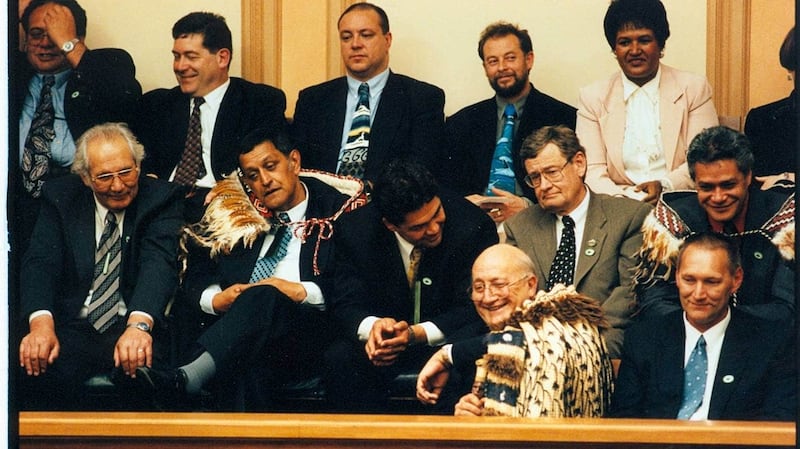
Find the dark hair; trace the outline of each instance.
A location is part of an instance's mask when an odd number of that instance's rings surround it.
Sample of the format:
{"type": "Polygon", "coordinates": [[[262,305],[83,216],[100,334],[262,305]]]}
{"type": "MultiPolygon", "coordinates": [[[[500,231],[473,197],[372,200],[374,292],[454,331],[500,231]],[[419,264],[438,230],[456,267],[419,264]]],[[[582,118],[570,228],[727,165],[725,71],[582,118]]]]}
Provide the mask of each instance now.
{"type": "Polygon", "coordinates": [[[683,255],[687,248],[694,246],[698,246],[704,249],[709,250],[723,249],[726,252],[729,271],[730,274],[734,274],[737,268],[741,267],[741,257],[738,243],[733,238],[721,233],[709,232],[701,232],[688,235],[680,246],[677,258],[676,267],[679,267],[683,255]]]}
{"type": "Polygon", "coordinates": [[[738,170],[745,175],[751,172],[754,160],[750,142],[746,135],[725,126],[715,126],[703,130],[693,139],[688,148],[687,161],[691,178],[695,180],[695,164],[700,163],[707,164],[715,161],[733,159],[736,163],[738,170]]]}
{"type": "Polygon", "coordinates": [[[174,25],[172,29],[172,35],[173,39],[177,39],[182,36],[192,34],[203,34],[203,41],[202,45],[212,53],[215,53],[224,48],[230,51],[232,60],[233,50],[231,32],[223,16],[209,12],[192,12],[178,20],[174,25]]]}
{"type": "Polygon", "coordinates": [[[248,153],[261,144],[267,142],[271,142],[279,152],[287,156],[295,148],[288,134],[283,129],[269,128],[256,128],[248,133],[242,138],[237,146],[239,155],[248,153]]]}
{"type": "Polygon", "coordinates": [[[533,51],[531,38],[527,30],[521,29],[517,26],[508,22],[498,21],[487,26],[481,33],[478,45],[478,53],[481,60],[484,58],[483,48],[485,43],[488,39],[502,37],[509,35],[513,35],[518,38],[522,52],[526,55],[533,51]]]}
{"type": "Polygon", "coordinates": [[[616,37],[618,32],[628,26],[639,28],[646,28],[652,30],[661,50],[665,47],[666,41],[670,35],[669,24],[664,6],[660,0],[612,0],[607,10],[604,20],[604,30],[606,38],[612,50],[615,48],[616,37]]]}
{"type": "Polygon", "coordinates": [[[337,28],[338,28],[344,16],[352,11],[359,10],[372,10],[376,12],[379,17],[381,30],[384,35],[390,31],[389,20],[385,11],[380,7],[374,4],[366,2],[361,2],[359,3],[355,3],[351,5],[342,12],[337,22],[337,28]]]}
{"type": "Polygon", "coordinates": [[[26,33],[29,31],[29,22],[31,14],[37,9],[42,6],[51,3],[61,5],[67,7],[70,11],[74,19],[77,37],[86,37],[87,23],[87,19],[85,11],[75,0],[32,0],[25,9],[20,19],[20,21],[26,33]]]}
{"type": "Polygon", "coordinates": [[[554,125],[540,128],[524,139],[520,149],[520,161],[524,164],[525,160],[536,158],[541,150],[549,143],[556,145],[563,156],[568,160],[572,159],[577,153],[585,153],[585,149],[580,143],[574,131],[568,127],[563,125],[554,125]]]}
{"type": "Polygon", "coordinates": [[[793,27],[787,34],[780,48],[779,55],[781,66],[790,71],[796,71],[797,55],[795,49],[795,27],[793,27]]]}
{"type": "Polygon", "coordinates": [[[439,188],[433,176],[425,166],[416,161],[405,159],[395,159],[388,164],[375,182],[372,197],[383,218],[395,225],[401,225],[405,220],[407,214],[418,210],[438,195],[439,188]]]}

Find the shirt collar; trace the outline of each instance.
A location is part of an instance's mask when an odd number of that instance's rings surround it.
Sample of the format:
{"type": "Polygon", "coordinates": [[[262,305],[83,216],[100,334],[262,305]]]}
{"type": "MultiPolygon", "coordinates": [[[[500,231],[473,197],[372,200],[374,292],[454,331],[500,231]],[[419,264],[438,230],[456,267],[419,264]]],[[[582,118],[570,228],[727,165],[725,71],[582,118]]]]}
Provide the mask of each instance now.
{"type": "MultiPolygon", "coordinates": [[[[495,99],[497,107],[498,115],[499,119],[504,113],[505,107],[510,103],[503,98],[502,98],[495,94],[495,99]]],[[[518,101],[513,103],[517,113],[517,117],[520,117],[527,101],[528,95],[525,95],[518,100],[518,101]]],[[[531,91],[533,88],[531,85],[531,91]]]]}
{"type": "Polygon", "coordinates": [[[214,109],[218,109],[230,84],[230,77],[225,82],[204,96],[205,103],[212,107],[214,109]]]}
{"type": "Polygon", "coordinates": [[[302,201],[292,208],[286,211],[281,211],[288,214],[291,222],[296,222],[303,221],[305,218],[308,206],[309,193],[307,188],[305,184],[301,180],[300,183],[305,192],[305,197],[302,201]]]}
{"type": "Polygon", "coordinates": [[[685,342],[693,347],[694,347],[701,334],[703,336],[707,343],[721,341],[724,336],[731,318],[731,310],[728,306],[726,316],[721,321],[702,333],[689,323],[686,317],[686,312],[683,313],[683,318],[686,334],[686,338],[685,342]]]}
{"type": "MultiPolygon", "coordinates": [[[[104,223],[106,215],[109,211],[109,209],[102,205],[93,194],[93,198],[95,203],[95,211],[98,217],[100,223],[104,223]]],[[[124,218],[125,214],[125,210],[117,212],[111,212],[115,215],[118,224],[121,223],[124,218]]]]}
{"type": "MultiPolygon", "coordinates": [[[[366,81],[370,90],[370,97],[376,97],[382,92],[387,82],[390,71],[387,67],[387,69],[366,81]]],[[[355,79],[348,75],[346,77],[348,86],[348,90],[350,95],[358,96],[358,88],[363,82],[355,79]]]]}
{"type": "Polygon", "coordinates": [[[661,72],[659,67],[654,78],[642,86],[639,86],[629,79],[623,73],[621,77],[623,88],[623,98],[626,103],[635,92],[640,89],[644,92],[651,102],[655,102],[658,98],[661,72]]]}
{"type": "Polygon", "coordinates": [[[53,74],[49,74],[37,73],[36,76],[41,86],[43,86],[44,81],[44,77],[52,75],[55,81],[54,84],[54,88],[59,89],[63,87],[67,82],[72,72],[72,69],[68,69],[61,72],[53,74]]]}
{"type": "MultiPolygon", "coordinates": [[[[584,222],[588,211],[590,195],[589,194],[589,189],[584,184],[585,188],[585,192],[584,197],[574,210],[573,210],[567,214],[565,214],[570,216],[576,224],[584,222]]],[[[555,214],[560,218],[564,216],[560,214],[555,214]]]]}

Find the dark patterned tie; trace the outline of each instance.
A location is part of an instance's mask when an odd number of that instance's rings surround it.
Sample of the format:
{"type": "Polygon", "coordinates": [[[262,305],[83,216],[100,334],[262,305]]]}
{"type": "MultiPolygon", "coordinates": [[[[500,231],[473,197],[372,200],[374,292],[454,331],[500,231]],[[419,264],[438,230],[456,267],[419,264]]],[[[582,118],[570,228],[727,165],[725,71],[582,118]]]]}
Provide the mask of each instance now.
{"type": "Polygon", "coordinates": [[[273,275],[278,264],[287,255],[288,246],[293,234],[287,225],[290,221],[289,215],[283,212],[278,215],[279,220],[273,222],[273,229],[277,229],[274,237],[273,242],[265,255],[257,261],[248,283],[255,283],[262,279],[268,278],[273,275]]]}
{"type": "Polygon", "coordinates": [[[51,155],[50,146],[55,137],[54,124],[55,114],[51,90],[55,82],[55,76],[46,74],[43,79],[39,102],[33,116],[30,129],[25,141],[21,164],[23,175],[23,182],[26,189],[35,199],[41,195],[41,187],[48,172],[51,155]]]}
{"type": "Polygon", "coordinates": [[[352,122],[340,163],[338,174],[352,176],[360,179],[363,178],[365,170],[370,136],[370,100],[369,87],[367,83],[362,83],[359,87],[358,91],[359,99],[354,113],[352,122]]]}
{"type": "Polygon", "coordinates": [[[493,187],[515,194],[516,188],[515,177],[513,165],[513,158],[511,149],[513,138],[514,125],[516,117],[516,110],[513,104],[508,104],[505,109],[504,115],[505,122],[501,136],[496,145],[489,176],[489,183],[486,191],[486,195],[493,196],[491,189],[493,187]]]}
{"type": "Polygon", "coordinates": [[[696,344],[684,369],[684,377],[683,398],[682,403],[677,416],[678,419],[689,419],[701,405],[705,391],[705,387],[708,369],[708,363],[706,349],[706,343],[702,334],[696,344]]]}
{"type": "Polygon", "coordinates": [[[567,216],[562,216],[563,229],[560,243],[550,270],[546,286],[547,291],[552,289],[555,284],[560,283],[566,285],[571,285],[573,281],[575,262],[576,245],[574,228],[575,224],[571,217],[567,216]]]}
{"type": "Polygon", "coordinates": [[[182,156],[175,173],[174,182],[182,185],[189,186],[194,185],[198,178],[202,178],[206,173],[202,158],[202,147],[201,138],[202,130],[200,118],[200,107],[205,101],[203,97],[195,97],[192,112],[190,117],[185,146],[182,156]]]}
{"type": "Polygon", "coordinates": [[[419,267],[423,254],[423,249],[419,247],[414,247],[409,256],[409,264],[407,272],[407,278],[408,280],[414,307],[412,320],[413,324],[419,323],[421,318],[421,289],[417,280],[419,267]]]}
{"type": "Polygon", "coordinates": [[[119,311],[121,299],[121,294],[119,288],[119,282],[121,263],[121,240],[115,215],[109,211],[106,216],[104,229],[97,247],[95,258],[94,276],[92,298],[88,308],[87,317],[89,321],[98,332],[103,333],[119,319],[119,311]]]}

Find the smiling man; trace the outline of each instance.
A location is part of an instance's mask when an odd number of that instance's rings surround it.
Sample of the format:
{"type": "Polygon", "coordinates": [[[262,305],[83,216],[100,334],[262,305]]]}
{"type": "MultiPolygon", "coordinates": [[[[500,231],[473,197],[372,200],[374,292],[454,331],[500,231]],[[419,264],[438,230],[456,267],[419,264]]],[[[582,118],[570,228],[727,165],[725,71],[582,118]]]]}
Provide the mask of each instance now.
{"type": "Polygon", "coordinates": [[[373,183],[388,162],[397,157],[414,158],[429,167],[441,168],[444,160],[444,93],[440,88],[394,72],[389,69],[389,53],[392,43],[388,17],[383,9],[371,3],[359,2],[348,7],[341,15],[338,22],[338,38],[346,75],[300,91],[296,106],[292,127],[292,135],[303,157],[305,167],[348,175],[373,183]]]}
{"type": "Polygon", "coordinates": [[[794,232],[795,218],[794,193],[788,196],[777,189],[761,190],[752,183],[753,156],[746,135],[725,127],[713,127],[700,132],[690,145],[687,157],[690,173],[697,187],[697,192],[671,192],[664,194],[644,225],[644,243],[641,251],[642,263],[637,272],[637,295],[641,312],[645,315],[666,313],[679,308],[678,294],[672,281],[676,247],[683,238],[692,233],[706,231],[722,232],[735,237],[741,247],[744,276],[739,293],[731,305],[763,318],[793,321],[795,306],[794,283],[794,232]]]}
{"type": "Polygon", "coordinates": [[[144,167],[145,173],[183,185],[187,198],[187,222],[195,222],[202,216],[204,196],[216,182],[236,169],[238,162],[235,147],[248,132],[260,127],[277,130],[285,128],[285,95],[280,89],[229,76],[229,67],[233,56],[231,32],[222,16],[206,12],[193,12],[178,20],[173,27],[173,70],[179,85],[171,89],[155,89],[143,97],[133,128],[149,152],[144,167]]]}
{"type": "Polygon", "coordinates": [[[334,281],[329,292],[323,291],[329,300],[333,318],[344,334],[326,353],[326,388],[335,410],[386,412],[387,385],[399,373],[416,373],[435,348],[444,343],[477,334],[483,326],[467,294],[472,263],[481,251],[499,240],[493,222],[479,209],[460,197],[441,194],[429,171],[417,162],[398,160],[389,164],[376,182],[371,203],[346,215],[338,222],[334,235],[336,254],[334,281]]]}
{"type": "Polygon", "coordinates": [[[497,22],[489,25],[482,31],[478,45],[478,53],[489,84],[497,94],[493,97],[466,107],[449,118],[446,125],[448,139],[449,163],[443,183],[465,196],[488,212],[494,221],[501,222],[509,218],[535,200],[533,193],[524,183],[525,172],[518,159],[519,151],[524,138],[544,125],[564,125],[574,129],[576,120],[576,109],[537,90],[530,81],[530,73],[534,64],[534,53],[529,32],[507,22],[497,22]],[[497,146],[507,122],[507,107],[513,107],[515,115],[509,129],[511,133],[508,145],[510,152],[511,178],[505,187],[490,188],[490,175],[497,146]],[[490,201],[493,197],[506,197],[494,202],[490,201]],[[522,199],[523,194],[529,201],[522,199]]]}
{"type": "Polygon", "coordinates": [[[681,307],[663,316],[656,316],[632,326],[626,333],[623,356],[612,401],[612,415],[616,417],[704,420],[769,420],[792,421],[796,419],[796,403],[797,397],[794,335],[788,322],[777,323],[752,316],[734,305],[737,294],[744,300],[743,285],[744,274],[739,252],[740,242],[723,234],[701,232],[687,237],[681,245],[677,256],[675,280],[681,307]]]}
{"type": "Polygon", "coordinates": [[[23,260],[21,279],[22,315],[28,324],[29,333],[21,340],[19,362],[25,372],[21,397],[23,408],[78,409],[89,406],[82,382],[95,374],[110,373],[115,366],[127,375],[134,376],[138,366],[151,366],[157,353],[153,343],[167,303],[177,286],[178,274],[175,260],[182,209],[179,192],[170,184],[140,176],[140,166],[145,151],[124,124],[96,125],[79,138],[71,175],[46,183],[42,197],[43,204],[30,247],[23,260]]]}

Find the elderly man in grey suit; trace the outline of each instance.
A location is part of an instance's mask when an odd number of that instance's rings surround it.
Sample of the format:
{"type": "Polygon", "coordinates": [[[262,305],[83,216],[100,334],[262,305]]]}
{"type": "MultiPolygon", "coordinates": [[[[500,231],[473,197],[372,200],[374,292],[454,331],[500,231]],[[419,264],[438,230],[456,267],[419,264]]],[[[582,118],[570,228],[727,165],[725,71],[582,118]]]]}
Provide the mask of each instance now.
{"type": "Polygon", "coordinates": [[[649,205],[625,198],[593,193],[584,182],[587,169],[586,155],[574,132],[565,126],[545,126],[526,138],[519,153],[526,172],[525,182],[534,189],[538,204],[524,210],[505,222],[507,242],[522,249],[531,257],[537,269],[536,276],[548,290],[556,283],[573,284],[578,292],[599,301],[611,326],[604,335],[612,359],[619,359],[624,329],[628,326],[635,301],[632,286],[633,269],[636,265],[635,255],[642,243],[641,226],[650,209],[649,205]]]}

